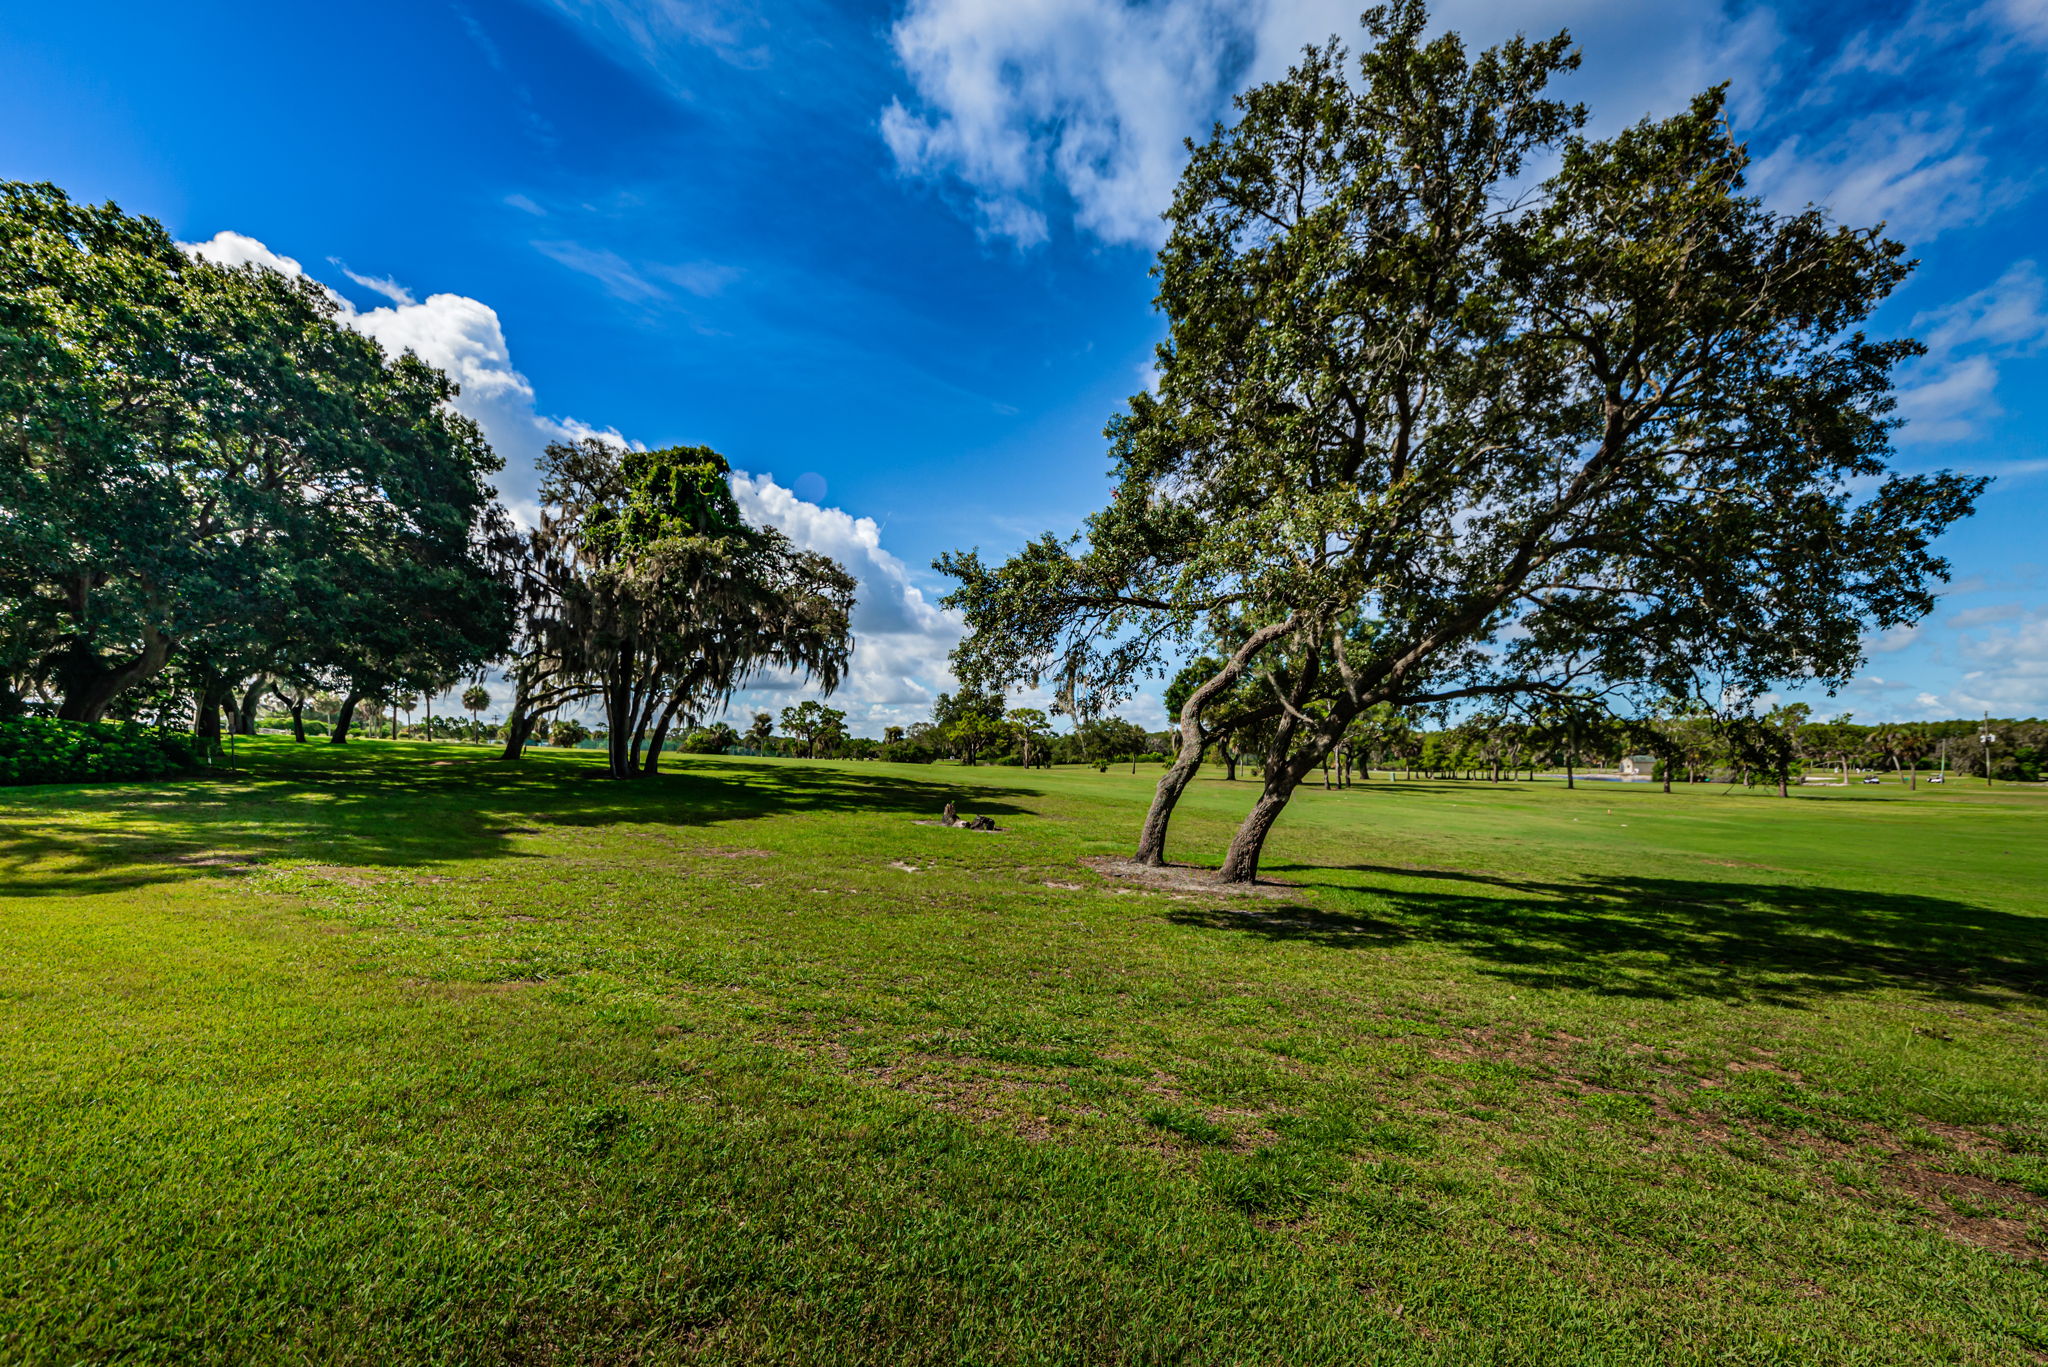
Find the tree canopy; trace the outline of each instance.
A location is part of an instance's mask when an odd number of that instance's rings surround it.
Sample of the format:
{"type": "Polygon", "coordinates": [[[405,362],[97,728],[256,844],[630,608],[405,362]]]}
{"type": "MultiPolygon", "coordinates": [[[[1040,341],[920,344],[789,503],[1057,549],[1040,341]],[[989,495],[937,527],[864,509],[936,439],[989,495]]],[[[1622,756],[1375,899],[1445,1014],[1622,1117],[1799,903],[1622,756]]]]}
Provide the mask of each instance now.
{"type": "MultiPolygon", "coordinates": [[[[1917,620],[1947,568],[1929,542],[1971,507],[1982,480],[1889,470],[1893,370],[1918,344],[1867,337],[1860,325],[1910,267],[1879,229],[1835,225],[1820,209],[1780,215],[1744,191],[1746,152],[1727,127],[1721,88],[1603,141],[1583,136],[1584,111],[1547,97],[1548,81],[1577,62],[1568,37],[1510,41],[1473,56],[1454,33],[1427,40],[1424,6],[1407,0],[1370,11],[1357,63],[1335,39],[1237,101],[1237,119],[1191,153],[1155,271],[1170,335],[1159,349],[1159,380],[1109,425],[1115,494],[1071,542],[1048,534],[999,567],[970,552],[940,558],[971,631],[957,657],[963,674],[988,685],[1053,675],[1070,706],[1117,695],[1182,652],[1218,645],[1214,692],[1192,689],[1182,711],[1183,751],[1203,744],[1201,713],[1253,668],[1278,712],[1263,762],[1264,788],[1225,860],[1225,879],[1255,879],[1262,843],[1294,789],[1368,709],[1559,693],[1585,684],[1693,699],[1755,694],[1788,677],[1839,686],[1858,665],[1864,631],[1917,620]],[[1558,170],[1532,185],[1527,172],[1553,158],[1558,170]]],[[[1193,772],[1178,764],[1162,779],[1156,814],[1193,772]]]]}
{"type": "Polygon", "coordinates": [[[388,358],[375,341],[339,323],[335,301],[314,283],[255,266],[231,269],[188,257],[157,222],[108,206],[77,205],[53,186],[0,183],[0,505],[0,666],[11,698],[32,690],[54,697],[59,716],[90,721],[178,657],[215,691],[256,672],[316,662],[371,687],[462,667],[501,649],[510,622],[508,590],[491,551],[503,524],[486,480],[500,465],[474,424],[449,408],[455,386],[411,354],[388,358]]]}
{"type": "Polygon", "coordinates": [[[544,459],[541,524],[530,533],[521,578],[525,605],[521,652],[514,671],[522,694],[514,712],[530,712],[545,689],[598,695],[607,714],[610,772],[620,778],[654,770],[666,735],[677,718],[727,700],[756,670],[778,666],[818,680],[828,693],[839,684],[851,649],[849,625],[855,582],[834,560],[796,547],[781,532],[747,525],[730,490],[728,462],[704,446],[638,451],[591,439],[549,446],[544,459]]]}

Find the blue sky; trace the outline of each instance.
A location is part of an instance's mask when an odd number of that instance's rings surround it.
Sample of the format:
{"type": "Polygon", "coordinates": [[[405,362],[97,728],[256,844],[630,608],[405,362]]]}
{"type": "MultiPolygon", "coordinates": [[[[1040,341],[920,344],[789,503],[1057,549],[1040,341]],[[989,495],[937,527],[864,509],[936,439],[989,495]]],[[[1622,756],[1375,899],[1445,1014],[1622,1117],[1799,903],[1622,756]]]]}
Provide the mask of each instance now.
{"type": "MultiPolygon", "coordinates": [[[[552,434],[598,429],[650,444],[709,442],[732,458],[749,511],[844,559],[864,580],[855,675],[838,699],[867,730],[924,716],[958,628],[933,606],[943,587],[925,567],[938,550],[974,544],[999,554],[1039,529],[1070,531],[1106,494],[1103,423],[1143,380],[1157,335],[1147,270],[1181,151],[1246,83],[1278,74],[1303,43],[1356,27],[1353,3],[1070,0],[912,0],[908,5],[728,4],[673,0],[411,0],[407,3],[10,5],[0,25],[0,177],[43,180],[153,216],[214,255],[308,271],[348,300],[357,326],[449,368],[509,462],[502,491],[515,508],[532,494],[531,458],[552,434]]],[[[1760,192],[1787,208],[1820,201],[1851,222],[1888,220],[1923,263],[1878,320],[1934,347],[1905,378],[1902,468],[1958,467],[1999,476],[1978,518],[1946,538],[1957,583],[1921,629],[1874,641],[1867,676],[1826,708],[1873,720],[1973,713],[2048,714],[2048,485],[2047,234],[2048,0],[1750,6],[1699,0],[1552,3],[1458,0],[1436,13],[1475,42],[1570,27],[1587,58],[1570,89],[1603,129],[1677,107],[1699,87],[1729,79],[1760,192]]],[[[1140,721],[1163,720],[1149,695],[1128,709],[1140,721]]],[[[764,688],[740,705],[790,700],[764,688]]]]}

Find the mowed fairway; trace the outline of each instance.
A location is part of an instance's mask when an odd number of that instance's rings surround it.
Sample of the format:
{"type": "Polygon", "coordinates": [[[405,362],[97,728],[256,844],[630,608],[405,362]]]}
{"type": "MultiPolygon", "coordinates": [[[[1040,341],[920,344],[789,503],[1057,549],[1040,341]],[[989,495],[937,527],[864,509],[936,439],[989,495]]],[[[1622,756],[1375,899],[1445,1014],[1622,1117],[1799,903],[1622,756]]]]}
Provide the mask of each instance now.
{"type": "MultiPolygon", "coordinates": [[[[1769,796],[1595,785],[1380,782],[1301,795],[1268,850],[1277,896],[1158,891],[1103,878],[1080,861],[1127,851],[1154,776],[690,758],[653,784],[607,783],[590,754],[536,753],[514,766],[462,745],[244,746],[242,775],[191,784],[0,791],[0,1361],[11,1363],[2048,1363],[2048,794],[1950,786],[1769,796]],[[919,825],[949,798],[1010,828],[990,836],[919,825]]],[[[1253,785],[1200,782],[1175,822],[1174,857],[1215,863],[1253,785]]]]}

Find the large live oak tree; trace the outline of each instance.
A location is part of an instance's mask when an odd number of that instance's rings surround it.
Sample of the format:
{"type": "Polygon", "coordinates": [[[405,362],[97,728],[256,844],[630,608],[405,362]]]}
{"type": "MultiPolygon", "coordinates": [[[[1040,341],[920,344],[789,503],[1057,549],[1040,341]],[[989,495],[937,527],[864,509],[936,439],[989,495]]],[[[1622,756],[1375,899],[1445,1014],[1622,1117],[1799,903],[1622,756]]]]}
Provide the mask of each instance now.
{"type": "Polygon", "coordinates": [[[53,186],[0,183],[0,603],[0,667],[13,694],[33,685],[55,695],[61,717],[97,721],[117,698],[180,658],[201,690],[203,718],[251,673],[300,667],[314,654],[345,670],[393,677],[401,657],[459,668],[502,647],[511,616],[508,588],[490,565],[487,542],[497,517],[486,477],[500,465],[474,425],[448,407],[456,392],[445,376],[408,354],[391,360],[374,341],[340,324],[337,304],[315,283],[257,267],[230,269],[188,257],[153,219],[73,202],[53,186]]]}
{"type": "Polygon", "coordinates": [[[1183,701],[1181,758],[1162,778],[1138,857],[1163,859],[1165,817],[1202,756],[1205,714],[1252,671],[1274,713],[1258,798],[1233,842],[1220,877],[1254,880],[1265,839],[1295,789],[1369,709],[1618,689],[1679,698],[1754,693],[1788,678],[1838,686],[1858,665],[1863,631],[1918,619],[1945,569],[1930,540],[1971,508],[1982,481],[1889,471],[1892,371],[1918,344],[1866,337],[1859,326],[1910,269],[1897,243],[1812,210],[1778,215],[1744,192],[1745,151],[1726,126],[1720,89],[1605,141],[1580,136],[1583,112],[1546,97],[1549,79],[1577,62],[1566,35],[1469,54],[1455,34],[1427,41],[1423,6],[1406,0],[1365,15],[1370,41],[1352,72],[1338,42],[1308,51],[1286,78],[1240,96],[1237,121],[1191,152],[1155,272],[1170,335],[1159,351],[1159,383],[1111,424],[1116,492],[1080,542],[1046,536],[1000,567],[969,553],[941,558],[972,631],[957,658],[966,677],[1000,683],[1054,674],[1069,702],[1112,695],[1191,648],[1210,647],[1219,668],[1183,701]]]}

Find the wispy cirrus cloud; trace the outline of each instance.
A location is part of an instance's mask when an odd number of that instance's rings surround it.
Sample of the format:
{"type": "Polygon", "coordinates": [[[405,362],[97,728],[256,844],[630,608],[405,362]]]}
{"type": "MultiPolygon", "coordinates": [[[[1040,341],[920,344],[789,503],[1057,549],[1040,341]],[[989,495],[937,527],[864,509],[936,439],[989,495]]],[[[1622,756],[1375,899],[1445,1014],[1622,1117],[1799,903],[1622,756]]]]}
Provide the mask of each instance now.
{"type": "Polygon", "coordinates": [[[671,299],[670,291],[650,276],[696,297],[707,298],[720,294],[743,274],[738,268],[710,261],[695,261],[676,264],[637,264],[609,249],[593,248],[574,241],[536,241],[532,245],[546,257],[569,269],[597,281],[614,298],[633,304],[652,304],[671,299]]]}
{"type": "Polygon", "coordinates": [[[543,240],[532,243],[536,250],[564,267],[597,281],[613,297],[629,303],[648,303],[666,298],[668,292],[644,277],[638,269],[620,255],[607,249],[589,247],[575,241],[543,240]]]}
{"type": "MultiPolygon", "coordinates": [[[[2035,260],[2013,262],[1993,284],[1944,306],[1922,312],[1912,320],[1911,329],[1929,347],[1927,356],[1908,367],[1902,378],[1898,415],[1907,421],[1901,440],[1917,444],[1953,444],[1979,436],[1987,422],[2005,413],[1997,394],[2002,362],[2039,353],[2048,345],[2048,284],[2035,260]]],[[[2031,473],[2021,468],[2007,474],[2031,473]]]]}
{"type": "Polygon", "coordinates": [[[1158,217],[1170,198],[1182,161],[1181,141],[1221,99],[1246,39],[1241,7],[1208,0],[1169,5],[1134,5],[1102,0],[913,0],[891,30],[892,45],[912,88],[911,101],[892,100],[880,115],[880,133],[904,175],[965,186],[981,233],[1028,248],[1046,240],[1048,194],[1062,191],[1080,228],[1108,242],[1150,245],[1161,239],[1158,217]]]}
{"type": "MultiPolygon", "coordinates": [[[[909,89],[880,110],[878,128],[902,176],[961,189],[979,234],[1027,248],[1044,243],[1058,217],[1104,242],[1153,246],[1184,157],[1182,138],[1202,136],[1235,89],[1280,75],[1307,42],[1358,36],[1357,6],[1340,0],[1197,0],[1164,6],[1128,0],[911,0],[891,29],[891,43],[909,89]]],[[[2004,99],[1956,79],[1960,51],[1996,66],[2014,44],[2039,34],[2039,0],[2011,0],[1958,16],[1952,6],[1923,4],[1906,17],[1852,33],[1830,54],[1815,54],[1787,35],[1770,9],[1681,0],[1655,7],[1593,3],[1536,7],[1507,0],[1447,0],[1433,9],[1436,27],[1459,30],[1475,48],[1525,30],[1544,34],[1567,24],[1586,51],[1586,67],[1560,84],[1566,95],[1588,101],[1596,130],[1675,109],[1708,85],[1731,80],[1734,115],[1756,147],[1754,186],[1782,208],[1820,203],[1845,222],[1888,222],[1896,234],[1917,242],[2019,202],[2033,187],[1994,171],[1984,130],[1996,124],[1971,99],[2004,99]]]]}
{"type": "Polygon", "coordinates": [[[1965,110],[1953,107],[1938,111],[1884,111],[1857,120],[1828,136],[1791,135],[1753,165],[1751,181],[1768,199],[1790,210],[1811,203],[1826,207],[1837,220],[1860,225],[1883,222],[1891,234],[1909,242],[1925,241],[1949,228],[1981,218],[1987,212],[2018,201],[2022,189],[1989,173],[1989,162],[1965,110]]]}
{"type": "MultiPolygon", "coordinates": [[[[1070,218],[1076,230],[1108,243],[1153,246],[1164,237],[1160,222],[1185,159],[1184,138],[1203,136],[1237,89],[1281,75],[1309,43],[1359,40],[1358,6],[1345,0],[1193,0],[1171,5],[1119,0],[912,0],[891,29],[891,43],[909,88],[880,110],[878,129],[902,176],[964,191],[965,206],[981,236],[1031,248],[1047,241],[1054,219],[1070,218]]],[[[1508,0],[1451,0],[1434,8],[1436,27],[1462,30],[1471,46],[1487,46],[1525,29],[1549,33],[1568,21],[1592,54],[1585,72],[1568,79],[1569,95],[1591,100],[1599,129],[1671,109],[1736,68],[1762,80],[1774,78],[1781,37],[1768,11],[1728,12],[1715,0],[1672,0],[1653,12],[1636,5],[1570,5],[1548,14],[1508,0]]],[[[1756,99],[1755,79],[1737,93],[1738,111],[1756,99]]]]}

